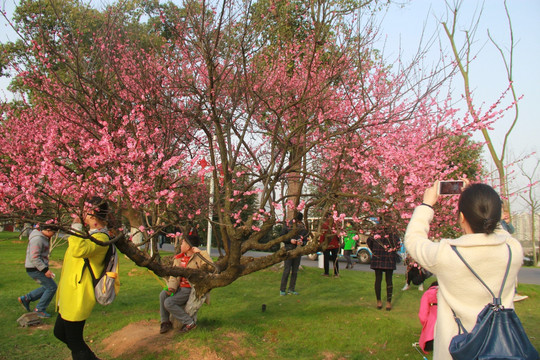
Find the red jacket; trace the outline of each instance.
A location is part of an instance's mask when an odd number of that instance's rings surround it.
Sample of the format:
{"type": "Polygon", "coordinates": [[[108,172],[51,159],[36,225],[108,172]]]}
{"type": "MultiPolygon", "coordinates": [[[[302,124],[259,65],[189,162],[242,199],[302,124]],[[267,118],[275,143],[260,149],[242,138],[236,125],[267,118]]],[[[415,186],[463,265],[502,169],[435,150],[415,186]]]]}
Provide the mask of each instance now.
{"type": "Polygon", "coordinates": [[[437,296],[438,286],[432,286],[426,291],[424,293],[421,299],[419,312],[418,316],[422,325],[422,331],[420,336],[419,343],[420,347],[424,350],[426,342],[434,339],[434,329],[437,318],[437,296]]]}
{"type": "MultiPolygon", "coordinates": [[[[334,249],[339,248],[340,244],[339,243],[339,238],[336,234],[335,227],[333,227],[331,233],[327,236],[331,236],[330,240],[329,240],[327,249],[334,249]],[[332,237],[332,232],[334,234],[332,237]]],[[[322,232],[318,241],[322,244],[324,241],[329,231],[329,221],[328,221],[323,224],[321,228],[322,232]]]]}

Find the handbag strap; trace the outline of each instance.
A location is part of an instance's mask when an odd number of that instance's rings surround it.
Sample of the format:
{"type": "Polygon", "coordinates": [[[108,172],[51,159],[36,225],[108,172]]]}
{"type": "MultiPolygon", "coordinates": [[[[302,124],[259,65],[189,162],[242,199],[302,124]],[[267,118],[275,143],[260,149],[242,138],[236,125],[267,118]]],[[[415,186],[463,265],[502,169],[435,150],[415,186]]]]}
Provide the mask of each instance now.
{"type": "Polygon", "coordinates": [[[483,285],[490,293],[493,298],[493,305],[499,306],[502,304],[501,300],[502,294],[507,278],[511,264],[512,254],[510,246],[506,244],[509,252],[507,265],[505,273],[500,290],[499,291],[498,297],[496,297],[491,289],[487,285],[472,268],[458,251],[456,246],[452,245],[451,248],[457,255],[460,259],[467,267],[473,274],[483,285]]]}
{"type": "MultiPolygon", "coordinates": [[[[81,277],[78,283],[80,284],[83,278],[82,277],[86,268],[89,270],[94,286],[96,285],[98,281],[101,277],[99,278],[96,277],[92,268],[90,264],[89,258],[85,257],[84,259],[83,257],[84,263],[81,273],[81,277]]],[[[107,251],[104,260],[105,267],[108,262],[108,259],[110,259],[110,257],[114,255],[114,252],[113,245],[109,245],[109,247],[107,251]]]]}
{"type": "MultiPolygon", "coordinates": [[[[498,297],[495,297],[494,293],[472,268],[458,251],[455,245],[450,246],[452,249],[466,266],[491,294],[493,299],[493,305],[500,307],[502,304],[502,299],[501,301],[502,294],[507,278],[511,264],[512,254],[510,246],[506,244],[509,252],[507,265],[505,273],[499,293],[498,297]]],[[[459,334],[467,332],[463,325],[461,321],[457,316],[454,310],[451,309],[455,320],[458,326],[459,334]]]]}
{"type": "MultiPolygon", "coordinates": [[[[86,268],[88,268],[91,275],[91,276],[94,286],[97,284],[98,280],[94,273],[89,261],[88,257],[83,258],[84,262],[82,270],[80,279],[78,283],[80,284],[82,280],[82,277],[86,268]]],[[[108,258],[113,255],[113,252],[112,245],[108,245],[108,249],[105,256],[104,260],[104,264],[106,264],[108,258]]],[[[105,233],[110,241],[109,233],[106,230],[100,229],[101,230],[93,231],[89,234],[91,235],[95,233],[105,233]]]]}

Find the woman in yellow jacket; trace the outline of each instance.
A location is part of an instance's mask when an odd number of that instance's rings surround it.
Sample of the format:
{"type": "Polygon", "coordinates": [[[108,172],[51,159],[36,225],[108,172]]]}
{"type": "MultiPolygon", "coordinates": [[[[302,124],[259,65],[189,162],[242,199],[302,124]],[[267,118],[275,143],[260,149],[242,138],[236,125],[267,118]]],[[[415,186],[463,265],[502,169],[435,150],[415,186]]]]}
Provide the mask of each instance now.
{"type": "MultiPolygon", "coordinates": [[[[95,275],[99,277],[104,267],[104,260],[109,246],[100,246],[88,239],[71,235],[68,239],[68,247],[65,254],[57,295],[57,304],[58,314],[54,329],[54,335],[68,346],[71,351],[73,360],[89,360],[98,359],[88,346],[84,340],[83,331],[86,319],[89,317],[96,302],[95,299],[93,282],[89,269],[84,269],[84,258],[88,258],[95,275]]],[[[93,238],[103,242],[109,241],[107,226],[108,205],[100,198],[94,197],[89,202],[93,208],[87,212],[84,222],[93,238]]],[[[74,230],[82,231],[82,225],[77,217],[73,225],[74,230]]]]}

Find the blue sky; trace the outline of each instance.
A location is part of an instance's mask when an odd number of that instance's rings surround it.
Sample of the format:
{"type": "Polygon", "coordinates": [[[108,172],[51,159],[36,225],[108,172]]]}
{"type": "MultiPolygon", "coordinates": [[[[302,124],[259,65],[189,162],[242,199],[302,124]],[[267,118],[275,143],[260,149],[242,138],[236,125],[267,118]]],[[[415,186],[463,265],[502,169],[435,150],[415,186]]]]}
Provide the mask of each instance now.
{"type": "MultiPolygon", "coordinates": [[[[540,116],[537,109],[540,104],[540,0],[508,0],[508,5],[514,36],[514,62],[513,71],[514,85],[518,95],[523,95],[523,99],[519,102],[519,119],[509,138],[508,151],[515,160],[533,152],[538,154],[524,163],[526,168],[530,170],[539,159],[540,116]]],[[[457,30],[469,29],[472,16],[484,6],[481,19],[476,35],[476,41],[473,45],[473,53],[477,55],[470,69],[471,88],[475,93],[474,99],[477,106],[485,103],[484,109],[494,103],[506,88],[507,84],[504,64],[498,51],[488,40],[487,29],[495,40],[504,50],[510,46],[510,35],[503,0],[465,0],[461,6],[457,30]]],[[[448,19],[445,0],[416,0],[409,2],[402,1],[403,7],[392,5],[382,21],[381,35],[384,40],[384,54],[390,58],[396,55],[400,44],[403,51],[409,55],[415,51],[425,26],[425,37],[436,32],[440,33],[440,44],[448,51],[449,42],[442,30],[441,20],[448,19]]],[[[508,116],[498,121],[491,132],[496,149],[500,153],[504,136],[513,117],[512,111],[508,116]]],[[[460,77],[453,82],[453,94],[457,99],[463,92],[463,83],[460,77]]],[[[519,210],[524,206],[521,202],[515,201],[513,210],[519,210]]],[[[437,43],[433,50],[434,59],[438,55],[439,47],[437,43]]],[[[517,178],[514,186],[522,186],[524,179],[517,178]]],[[[475,140],[483,141],[483,136],[479,133],[474,135],[475,140]]],[[[459,107],[466,108],[463,102],[459,107]]],[[[447,1],[453,5],[452,0],[447,1]]]]}
{"type": "MultiPolygon", "coordinates": [[[[512,160],[534,152],[540,153],[540,116],[536,108],[540,105],[540,0],[509,0],[508,5],[513,27],[515,44],[513,73],[515,88],[518,94],[524,96],[519,105],[519,120],[510,137],[508,148],[512,160]]],[[[478,54],[471,67],[470,76],[476,106],[485,104],[484,108],[495,102],[506,87],[506,75],[501,57],[493,45],[488,42],[487,32],[488,28],[494,39],[504,48],[509,46],[509,34],[503,0],[465,0],[462,5],[457,29],[464,30],[469,28],[472,15],[484,6],[472,53],[478,54]]],[[[446,0],[416,0],[412,1],[398,0],[402,6],[392,5],[384,17],[381,16],[381,48],[384,44],[384,55],[390,59],[397,57],[400,45],[405,56],[412,54],[416,49],[423,31],[425,38],[436,32],[440,33],[441,45],[448,51],[448,41],[442,32],[440,21],[446,18],[446,0]]],[[[501,150],[503,137],[512,118],[508,116],[496,123],[491,133],[498,152],[501,150]]],[[[6,25],[6,20],[0,18],[0,41],[14,40],[15,36],[6,25]]],[[[463,84],[460,78],[453,82],[453,92],[458,98],[463,91],[463,84]]],[[[11,14],[17,1],[5,0],[0,6],[11,14]]],[[[5,89],[9,81],[4,78],[0,78],[0,97],[8,96],[5,89]]],[[[530,169],[540,156],[537,154],[526,162],[526,167],[530,169]]],[[[439,48],[437,43],[432,49],[434,56],[438,56],[439,48]]],[[[474,139],[482,142],[484,137],[479,133],[474,135],[474,139]]],[[[518,178],[515,182],[517,187],[524,183],[518,178]]],[[[104,2],[92,1],[97,6],[104,2]]],[[[521,208],[522,204],[517,204],[516,209],[521,208]]],[[[452,5],[454,0],[448,0],[452,5]]],[[[461,107],[466,107],[462,102],[461,107]]]]}

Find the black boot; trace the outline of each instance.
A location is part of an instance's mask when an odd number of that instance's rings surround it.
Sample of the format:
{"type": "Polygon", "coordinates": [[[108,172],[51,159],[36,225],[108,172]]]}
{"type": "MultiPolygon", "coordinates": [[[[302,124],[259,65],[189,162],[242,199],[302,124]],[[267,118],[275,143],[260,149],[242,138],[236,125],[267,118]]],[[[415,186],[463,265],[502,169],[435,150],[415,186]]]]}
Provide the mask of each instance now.
{"type": "Polygon", "coordinates": [[[88,349],[89,350],[83,350],[75,352],[72,352],[72,359],[75,360],[100,360],[93,352],[88,349]]]}

